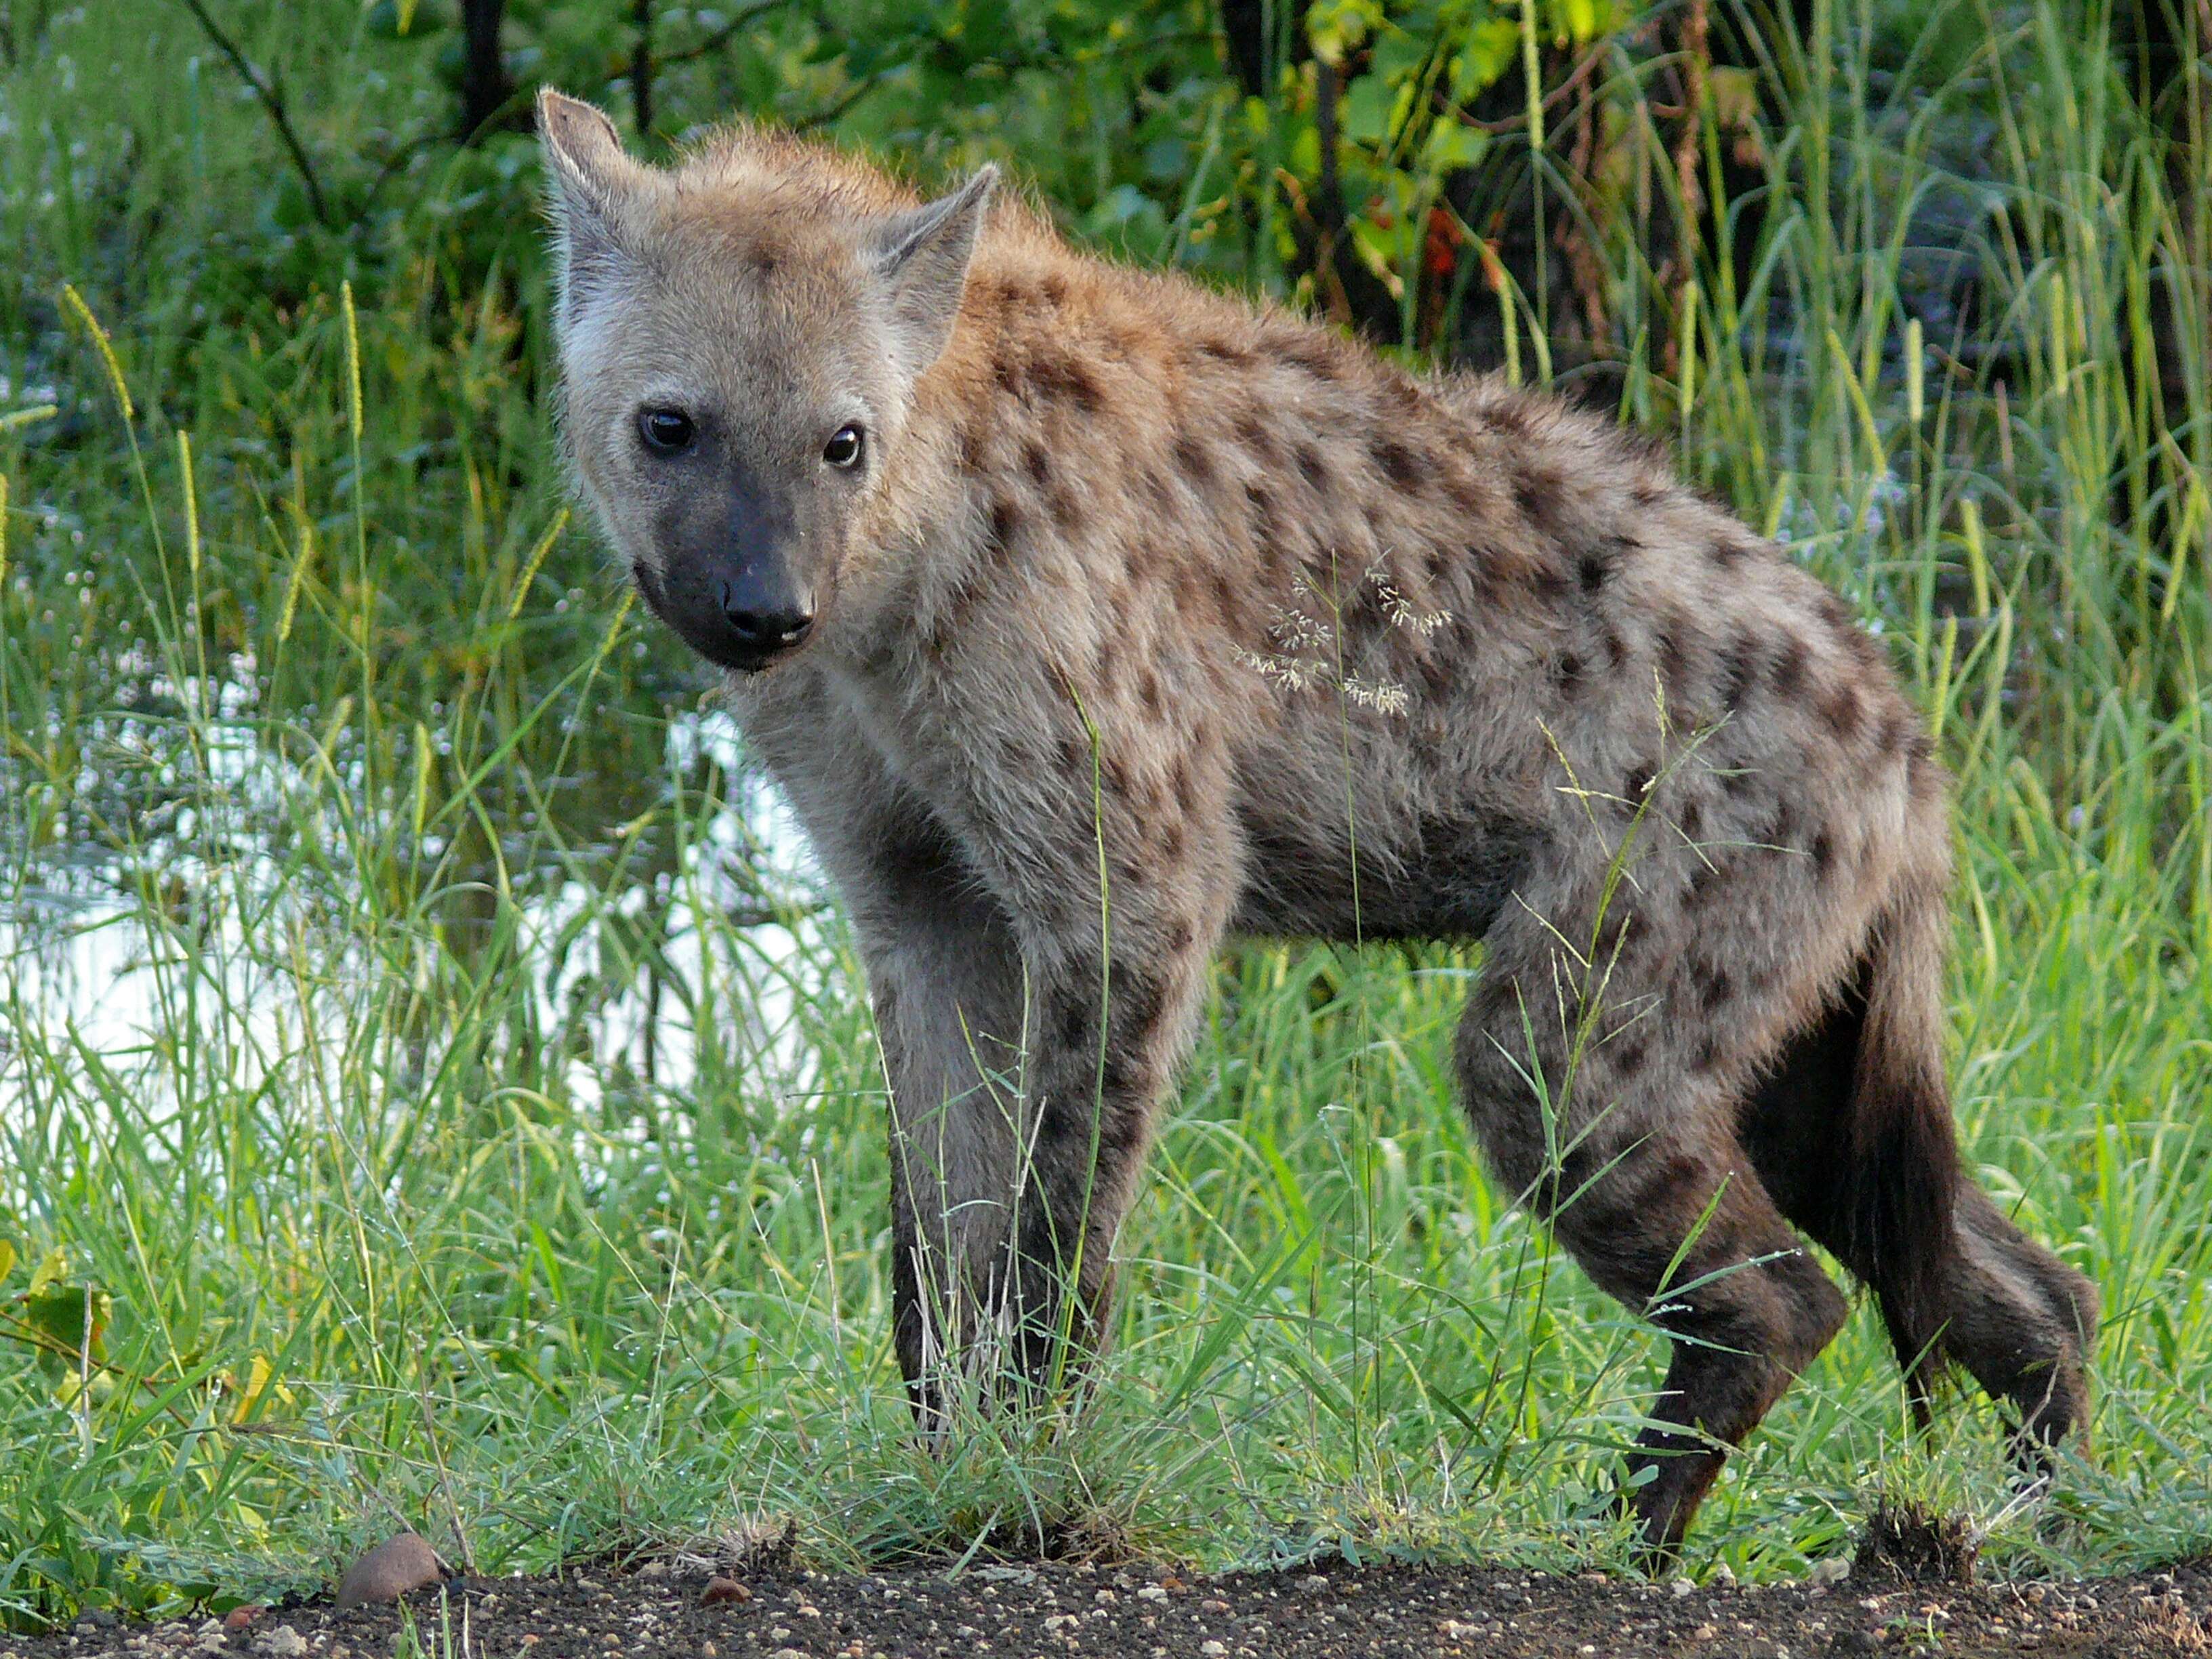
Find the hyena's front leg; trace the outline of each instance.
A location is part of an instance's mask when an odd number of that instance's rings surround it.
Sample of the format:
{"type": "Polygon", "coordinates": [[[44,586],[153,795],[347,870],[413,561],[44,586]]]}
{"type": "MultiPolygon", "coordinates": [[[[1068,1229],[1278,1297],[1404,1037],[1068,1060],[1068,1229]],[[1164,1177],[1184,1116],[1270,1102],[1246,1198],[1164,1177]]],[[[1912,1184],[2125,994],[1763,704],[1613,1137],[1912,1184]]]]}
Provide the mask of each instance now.
{"type": "Polygon", "coordinates": [[[925,1432],[945,1429],[951,1391],[963,1376],[984,1396],[1051,1388],[1068,1376],[1067,1357],[1094,1350],[1110,1291],[1112,1240],[1136,1188],[1159,1102],[1173,1077],[1226,910],[1225,900],[1173,880],[1113,890],[1108,907],[1016,925],[953,842],[916,840],[911,831],[860,869],[842,872],[863,951],[891,1096],[892,1276],[896,1351],[925,1432]]]}
{"type": "Polygon", "coordinates": [[[1189,1027],[1203,991],[1206,962],[1222,930],[1220,914],[1163,922],[1155,905],[1134,895],[1105,949],[1031,949],[1031,1041],[1012,1240],[1014,1269],[1003,1310],[1016,1374],[1026,1389],[1052,1392],[1102,1346],[1114,1279],[1112,1248],[1121,1222],[1133,1199],[1161,1106],[1188,1047],[1189,1027]]]}
{"type": "Polygon", "coordinates": [[[896,905],[872,917],[855,910],[891,1102],[890,1125],[894,1340],[899,1363],[924,1431],[934,1434],[945,1428],[948,1367],[987,1364],[994,1305],[1004,1302],[1022,1133],[1021,1081],[1026,1012],[1018,950],[1003,919],[949,865],[933,859],[909,863],[896,905]]]}

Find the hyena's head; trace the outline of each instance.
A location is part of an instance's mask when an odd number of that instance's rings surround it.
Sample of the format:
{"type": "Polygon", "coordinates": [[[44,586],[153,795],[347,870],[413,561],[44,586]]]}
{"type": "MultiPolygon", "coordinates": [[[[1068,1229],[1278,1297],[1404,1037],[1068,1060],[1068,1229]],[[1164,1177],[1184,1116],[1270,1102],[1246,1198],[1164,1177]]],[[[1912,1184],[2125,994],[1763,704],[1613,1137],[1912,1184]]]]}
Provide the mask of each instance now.
{"type": "Polygon", "coordinates": [[[951,331],[995,173],[987,167],[954,195],[918,207],[878,178],[771,134],[737,132],[670,171],[629,159],[608,119],[592,106],[548,91],[538,103],[559,254],[558,319],[564,431],[583,492],[651,607],[701,654],[729,669],[762,671],[830,624],[836,594],[889,467],[896,467],[918,379],[939,357],[951,331]]]}

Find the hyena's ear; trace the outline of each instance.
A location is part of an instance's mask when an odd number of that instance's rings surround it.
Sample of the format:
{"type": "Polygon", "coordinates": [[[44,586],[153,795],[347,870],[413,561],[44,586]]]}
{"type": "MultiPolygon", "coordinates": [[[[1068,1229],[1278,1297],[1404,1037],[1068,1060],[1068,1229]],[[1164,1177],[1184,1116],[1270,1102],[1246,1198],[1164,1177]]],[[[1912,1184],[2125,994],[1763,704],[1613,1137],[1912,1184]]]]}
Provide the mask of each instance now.
{"type": "Polygon", "coordinates": [[[545,88],[537,96],[538,130],[551,186],[549,204],[558,240],[562,323],[572,323],[586,304],[613,283],[625,258],[620,238],[621,203],[645,179],[647,171],[623,154],[618,134],[606,116],[592,106],[545,88]]]}
{"type": "Polygon", "coordinates": [[[955,193],[881,222],[872,231],[872,252],[888,295],[896,345],[908,373],[918,375],[933,363],[949,338],[963,295],[968,268],[999,173],[995,165],[985,164],[955,193]]]}

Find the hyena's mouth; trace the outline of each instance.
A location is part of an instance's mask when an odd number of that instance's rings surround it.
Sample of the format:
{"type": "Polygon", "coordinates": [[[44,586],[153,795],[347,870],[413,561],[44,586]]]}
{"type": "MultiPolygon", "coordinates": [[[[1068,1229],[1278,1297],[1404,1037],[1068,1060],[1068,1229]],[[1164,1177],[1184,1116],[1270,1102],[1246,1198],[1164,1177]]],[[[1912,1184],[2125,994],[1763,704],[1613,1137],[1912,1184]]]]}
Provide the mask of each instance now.
{"type": "Polygon", "coordinates": [[[709,598],[698,590],[705,585],[688,580],[680,573],[675,581],[641,558],[629,562],[633,580],[649,609],[695,653],[721,669],[750,676],[763,672],[794,654],[812,631],[814,617],[758,619],[732,614],[726,594],[709,598]]]}

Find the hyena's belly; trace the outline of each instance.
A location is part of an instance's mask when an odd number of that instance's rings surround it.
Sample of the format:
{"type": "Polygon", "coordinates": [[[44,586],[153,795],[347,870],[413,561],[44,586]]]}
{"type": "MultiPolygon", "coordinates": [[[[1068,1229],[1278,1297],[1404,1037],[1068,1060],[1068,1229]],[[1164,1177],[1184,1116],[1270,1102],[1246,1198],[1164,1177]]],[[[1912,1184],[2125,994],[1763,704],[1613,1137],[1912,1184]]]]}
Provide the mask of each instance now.
{"type": "MultiPolygon", "coordinates": [[[[1339,799],[1334,818],[1288,823],[1240,811],[1245,848],[1244,880],[1231,928],[1240,933],[1319,937],[1343,940],[1474,939],[1484,936],[1512,896],[1542,844],[1545,832],[1534,822],[1506,812],[1478,807],[1420,814],[1401,823],[1360,823],[1339,799]]],[[[1328,814],[1329,804],[1316,803],[1316,814],[1328,814]]]]}

